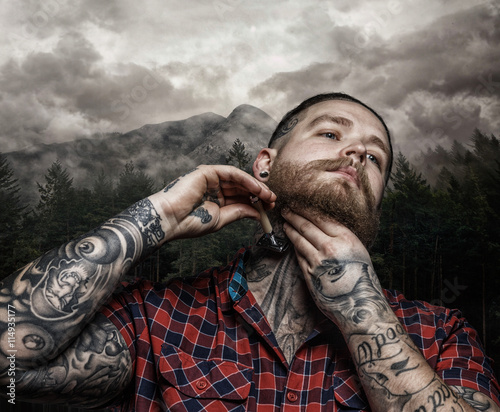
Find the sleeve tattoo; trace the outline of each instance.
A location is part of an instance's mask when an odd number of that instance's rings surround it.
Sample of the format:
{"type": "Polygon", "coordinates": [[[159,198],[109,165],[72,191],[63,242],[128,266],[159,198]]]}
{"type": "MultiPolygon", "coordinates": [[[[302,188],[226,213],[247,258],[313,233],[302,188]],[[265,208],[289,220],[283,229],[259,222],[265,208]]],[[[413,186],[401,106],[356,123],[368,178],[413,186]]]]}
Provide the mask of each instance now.
{"type": "MultiPolygon", "coordinates": [[[[43,375],[45,384],[54,381],[60,383],[63,378],[68,380],[75,388],[63,387],[70,393],[91,384],[93,379],[108,380],[116,375],[112,363],[116,362],[122,368],[127,359],[123,351],[113,354],[120,347],[118,335],[114,337],[105,327],[89,326],[84,334],[83,329],[114,290],[123,274],[129,271],[138,262],[157,248],[165,236],[161,226],[161,218],[150,201],[146,199],[135,204],[90,233],[69,242],[49,252],[4,280],[0,285],[0,310],[12,310],[15,314],[15,336],[10,336],[6,322],[8,316],[0,317],[0,358],[5,359],[15,350],[16,366],[25,372],[23,376],[24,385],[28,387],[29,382],[36,382],[43,375]],[[93,360],[106,353],[107,369],[99,368],[93,360]],[[77,346],[72,346],[71,363],[63,352],[77,338],[77,346]],[[84,350],[86,340],[93,336],[91,332],[100,337],[91,339],[84,350]],[[76,378],[79,373],[87,377],[81,382],[76,378]],[[85,359],[86,354],[93,354],[89,359],[85,359]],[[90,371],[96,372],[90,376],[90,371]]],[[[8,365],[0,361],[0,382],[4,382],[8,365]]]]}
{"type": "MultiPolygon", "coordinates": [[[[25,371],[17,382],[17,390],[31,402],[41,401],[45,402],[77,404],[88,407],[97,407],[107,403],[123,391],[130,381],[132,369],[132,364],[129,351],[122,337],[114,325],[104,317],[105,316],[100,315],[86,327],[78,337],[63,354],[42,367],[25,371]]],[[[17,373],[21,375],[21,369],[17,373]]]]}
{"type": "Polygon", "coordinates": [[[447,386],[429,367],[426,361],[393,312],[383,294],[373,267],[366,261],[327,259],[316,269],[313,278],[313,284],[319,304],[323,310],[333,315],[344,334],[349,347],[360,378],[368,392],[373,391],[379,399],[385,399],[386,405],[393,405],[400,410],[406,407],[419,412],[454,410],[465,411],[463,400],[479,411],[499,411],[488,397],[477,391],[468,388],[447,386]]]}

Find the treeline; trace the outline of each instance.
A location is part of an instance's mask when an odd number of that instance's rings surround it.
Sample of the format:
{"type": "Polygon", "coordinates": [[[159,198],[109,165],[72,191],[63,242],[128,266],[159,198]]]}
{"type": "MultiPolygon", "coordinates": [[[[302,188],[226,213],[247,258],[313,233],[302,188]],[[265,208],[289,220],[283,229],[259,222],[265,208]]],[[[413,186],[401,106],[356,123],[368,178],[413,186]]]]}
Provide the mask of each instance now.
{"type": "MultiPolygon", "coordinates": [[[[64,168],[59,161],[54,162],[48,169],[41,182],[37,182],[39,200],[36,205],[25,204],[20,194],[20,189],[13,171],[5,157],[0,153],[0,280],[38,257],[43,253],[72,239],[87,233],[124,209],[164,187],[177,176],[165,176],[164,182],[158,182],[135,166],[133,162],[128,162],[121,171],[117,171],[117,176],[109,176],[100,171],[93,177],[91,187],[75,187],[69,171],[64,168]]],[[[143,277],[158,281],[164,281],[169,277],[195,274],[208,267],[227,263],[238,249],[251,243],[256,223],[249,221],[241,221],[227,227],[217,233],[202,238],[181,240],[165,246],[145,261],[136,267],[126,280],[131,280],[136,277],[143,277]]],[[[248,171],[250,159],[243,143],[237,139],[226,155],[226,162],[248,171]]]]}
{"type": "Polygon", "coordinates": [[[375,267],[383,286],[403,291],[407,298],[424,300],[449,307],[461,309],[469,321],[480,333],[489,355],[500,361],[500,150],[498,138],[475,130],[467,147],[456,143],[449,152],[438,146],[435,151],[447,166],[443,167],[433,188],[420,173],[414,169],[402,154],[396,156],[390,186],[384,198],[379,235],[372,254],[375,267]]]}
{"type": "MultiPolygon", "coordinates": [[[[459,307],[480,333],[491,356],[500,355],[500,261],[500,149],[498,139],[475,130],[467,147],[456,143],[450,151],[439,147],[434,151],[445,164],[436,183],[431,186],[401,153],[396,155],[390,186],[383,201],[380,232],[371,254],[383,286],[400,290],[410,299],[420,299],[451,307],[459,307]]],[[[14,173],[5,157],[0,156],[0,279],[37,257],[42,253],[90,230],[135,202],[164,187],[176,176],[166,176],[164,182],[157,182],[130,162],[115,177],[97,173],[90,188],[74,187],[71,175],[59,162],[53,163],[38,186],[39,202],[35,205],[24,205],[14,173]]],[[[241,246],[251,244],[254,222],[241,221],[229,226],[218,233],[197,239],[183,240],[167,245],[136,268],[130,276],[162,281],[174,276],[190,275],[210,266],[225,264],[241,246]]],[[[227,162],[244,169],[248,168],[251,160],[242,143],[237,139],[227,155],[227,162]]]]}

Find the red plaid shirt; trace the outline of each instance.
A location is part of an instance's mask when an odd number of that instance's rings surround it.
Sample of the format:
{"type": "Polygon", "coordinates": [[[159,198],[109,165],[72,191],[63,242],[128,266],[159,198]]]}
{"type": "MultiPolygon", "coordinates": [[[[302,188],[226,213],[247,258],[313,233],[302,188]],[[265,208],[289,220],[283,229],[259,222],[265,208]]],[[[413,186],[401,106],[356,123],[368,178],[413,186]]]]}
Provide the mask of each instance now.
{"type": "MultiPolygon", "coordinates": [[[[194,278],[174,280],[166,286],[144,281],[128,286],[116,293],[102,311],[118,328],[128,345],[133,361],[135,376],[130,389],[122,399],[122,409],[140,412],[164,410],[173,411],[279,411],[368,411],[369,407],[348,350],[340,332],[333,323],[322,323],[298,350],[292,362],[288,364],[264,315],[247,287],[244,275],[244,255],[241,251],[231,266],[220,269],[211,269],[194,278]]],[[[498,402],[499,388],[493,374],[490,359],[486,357],[477,338],[477,334],[457,312],[418,301],[409,301],[395,292],[386,291],[387,298],[396,314],[429,363],[448,384],[469,387],[484,393],[498,402]]]]}

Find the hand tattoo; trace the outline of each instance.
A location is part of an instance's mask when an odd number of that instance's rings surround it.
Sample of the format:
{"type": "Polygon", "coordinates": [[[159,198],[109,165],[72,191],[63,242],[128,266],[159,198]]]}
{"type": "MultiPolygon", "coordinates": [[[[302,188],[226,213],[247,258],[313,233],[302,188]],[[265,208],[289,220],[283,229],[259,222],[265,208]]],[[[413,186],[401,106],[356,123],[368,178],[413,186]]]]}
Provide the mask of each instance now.
{"type": "Polygon", "coordinates": [[[168,192],[168,191],[178,183],[181,178],[197,170],[199,168],[194,168],[180,176],[180,177],[176,179],[167,185],[164,189],[164,193],[168,192]]]}
{"type": "Polygon", "coordinates": [[[206,224],[210,222],[212,219],[212,217],[208,211],[204,208],[200,206],[193,210],[190,214],[190,215],[201,218],[200,219],[202,224],[206,224]]]}
{"type": "Polygon", "coordinates": [[[378,281],[372,267],[366,262],[351,260],[328,259],[323,261],[313,274],[313,285],[318,297],[318,304],[326,312],[332,314],[337,321],[345,328],[350,330],[358,325],[363,326],[372,320],[380,318],[390,309],[385,298],[380,289],[378,281]],[[353,286],[348,289],[339,287],[339,281],[348,275],[358,277],[353,286]]]}

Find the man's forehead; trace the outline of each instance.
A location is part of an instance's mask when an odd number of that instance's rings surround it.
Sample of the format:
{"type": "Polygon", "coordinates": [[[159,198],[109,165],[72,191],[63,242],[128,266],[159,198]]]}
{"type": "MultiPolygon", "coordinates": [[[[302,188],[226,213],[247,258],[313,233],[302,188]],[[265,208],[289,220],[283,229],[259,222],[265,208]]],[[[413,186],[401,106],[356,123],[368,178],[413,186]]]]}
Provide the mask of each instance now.
{"type": "Polygon", "coordinates": [[[314,104],[304,111],[301,121],[305,127],[310,122],[322,116],[330,116],[338,118],[338,121],[346,124],[346,125],[350,123],[364,125],[379,129],[383,136],[387,138],[384,125],[382,123],[370,110],[359,104],[354,102],[342,100],[329,100],[314,104]]]}

